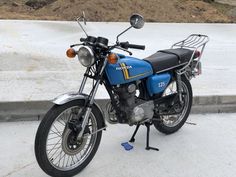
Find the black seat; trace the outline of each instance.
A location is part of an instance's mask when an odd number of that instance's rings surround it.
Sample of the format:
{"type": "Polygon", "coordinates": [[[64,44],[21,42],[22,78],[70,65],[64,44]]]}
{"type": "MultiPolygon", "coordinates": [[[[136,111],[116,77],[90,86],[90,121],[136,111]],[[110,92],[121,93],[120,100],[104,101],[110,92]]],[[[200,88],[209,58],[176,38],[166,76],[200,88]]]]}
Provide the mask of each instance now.
{"type": "Polygon", "coordinates": [[[162,50],[157,52],[150,56],[146,58],[143,59],[148,62],[152,65],[154,73],[155,72],[160,72],[174,68],[187,64],[191,58],[193,53],[193,51],[188,49],[179,48],[177,49],[172,49],[162,50]]]}

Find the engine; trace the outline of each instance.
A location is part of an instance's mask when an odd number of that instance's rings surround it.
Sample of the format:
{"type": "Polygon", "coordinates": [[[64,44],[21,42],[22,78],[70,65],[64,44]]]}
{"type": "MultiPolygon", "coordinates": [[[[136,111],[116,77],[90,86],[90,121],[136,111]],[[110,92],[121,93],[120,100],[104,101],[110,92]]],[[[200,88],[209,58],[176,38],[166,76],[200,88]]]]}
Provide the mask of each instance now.
{"type": "Polygon", "coordinates": [[[115,110],[111,104],[112,103],[108,103],[107,107],[107,111],[108,115],[107,117],[109,122],[112,123],[118,123],[116,122],[122,123],[126,123],[130,125],[132,125],[136,123],[147,119],[151,119],[153,117],[154,111],[154,103],[153,101],[149,101],[143,100],[137,97],[136,95],[137,91],[137,87],[136,83],[130,83],[126,84],[123,84],[115,87],[114,90],[116,96],[117,102],[117,106],[119,110],[119,112],[115,112],[115,110]]]}

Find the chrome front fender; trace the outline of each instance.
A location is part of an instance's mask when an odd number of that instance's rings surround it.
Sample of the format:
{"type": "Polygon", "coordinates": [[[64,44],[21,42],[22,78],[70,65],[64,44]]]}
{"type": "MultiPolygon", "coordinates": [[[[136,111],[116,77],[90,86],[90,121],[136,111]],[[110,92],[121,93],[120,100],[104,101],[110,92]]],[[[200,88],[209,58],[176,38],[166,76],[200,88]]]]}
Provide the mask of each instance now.
{"type": "Polygon", "coordinates": [[[86,100],[88,96],[88,95],[83,94],[79,94],[75,92],[68,92],[70,93],[66,93],[59,96],[55,98],[52,102],[57,105],[61,105],[71,101],[79,99],[80,100],[86,100]]]}
{"type": "MultiPolygon", "coordinates": [[[[86,100],[88,97],[88,95],[84,94],[80,94],[76,92],[68,92],[70,93],[66,93],[59,96],[55,98],[52,102],[57,105],[62,105],[71,101],[76,100],[86,100]]],[[[103,123],[104,127],[106,126],[105,121],[104,113],[100,106],[95,102],[94,103],[94,109],[97,109],[100,113],[103,119],[103,123]]]]}

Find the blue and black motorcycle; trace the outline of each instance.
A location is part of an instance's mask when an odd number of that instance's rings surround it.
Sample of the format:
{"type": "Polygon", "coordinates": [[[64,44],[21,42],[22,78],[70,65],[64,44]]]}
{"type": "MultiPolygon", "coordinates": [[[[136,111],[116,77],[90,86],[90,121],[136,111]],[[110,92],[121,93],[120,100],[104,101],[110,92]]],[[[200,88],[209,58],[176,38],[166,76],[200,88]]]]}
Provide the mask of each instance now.
{"type": "Polygon", "coordinates": [[[55,176],[72,176],[78,173],[87,166],[94,156],[99,146],[102,135],[102,131],[106,129],[106,122],[113,124],[127,124],[131,126],[135,125],[136,128],[129,142],[134,142],[136,134],[141,124],[147,127],[146,150],[159,150],[156,148],[149,146],[149,134],[150,126],[154,125],[156,129],[165,134],[170,134],[179,130],[185,123],[190,113],[193,98],[190,80],[201,73],[201,65],[200,60],[209,36],[196,34],[191,35],[186,39],[175,44],[169,49],[165,50],[161,50],[146,58],[140,59],[112,52],[115,48],[126,52],[131,55],[130,48],[144,50],[146,46],[131,44],[128,42],[120,42],[118,37],[131,28],[141,29],[144,24],[144,18],[136,13],[130,17],[130,27],[117,36],[117,40],[115,45],[108,46],[109,40],[103,37],[98,37],[88,36],[79,21],[85,21],[84,15],[77,19],[78,23],[88,37],[80,39],[81,44],[72,45],[67,52],[67,57],[74,57],[77,55],[80,63],[87,68],[78,92],[64,94],[58,97],[53,101],[54,105],[45,116],[38,129],[35,141],[35,152],[37,160],[40,166],[48,175],[55,176]],[[103,111],[94,99],[98,88],[100,84],[104,85],[110,97],[110,100],[103,111]],[[93,86],[89,94],[84,93],[85,84],[88,79],[92,79],[93,86]],[[79,46],[78,51],[73,48],[79,46]]]}

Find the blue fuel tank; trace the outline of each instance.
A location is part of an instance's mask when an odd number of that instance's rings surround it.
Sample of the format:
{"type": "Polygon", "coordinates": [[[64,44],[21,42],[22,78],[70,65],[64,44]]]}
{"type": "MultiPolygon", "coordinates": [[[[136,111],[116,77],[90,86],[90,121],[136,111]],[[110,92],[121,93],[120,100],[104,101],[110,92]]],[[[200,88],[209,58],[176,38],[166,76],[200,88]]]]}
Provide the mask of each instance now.
{"type": "Polygon", "coordinates": [[[118,62],[115,64],[107,64],[105,71],[107,75],[109,81],[111,85],[115,85],[128,83],[134,81],[139,80],[146,77],[150,76],[153,74],[153,70],[151,65],[147,62],[143,60],[135,58],[122,55],[118,55],[119,57],[118,62]]]}

